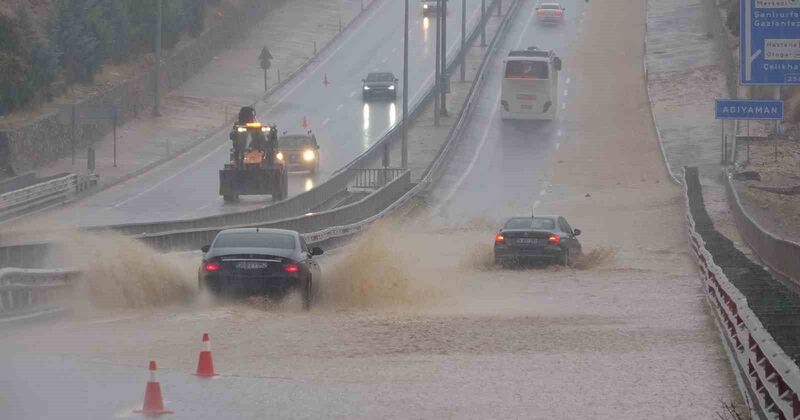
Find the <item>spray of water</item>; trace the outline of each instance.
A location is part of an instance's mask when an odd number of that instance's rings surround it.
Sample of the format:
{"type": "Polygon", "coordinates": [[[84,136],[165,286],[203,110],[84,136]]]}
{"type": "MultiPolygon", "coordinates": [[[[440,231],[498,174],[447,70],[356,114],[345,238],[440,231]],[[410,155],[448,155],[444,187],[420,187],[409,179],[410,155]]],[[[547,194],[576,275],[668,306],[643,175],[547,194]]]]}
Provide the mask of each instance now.
{"type": "Polygon", "coordinates": [[[65,261],[69,266],[82,268],[83,273],[78,284],[79,295],[84,297],[93,307],[106,309],[151,307],[190,301],[195,295],[194,277],[197,264],[194,258],[179,258],[162,254],[134,239],[115,233],[89,233],[73,232],[59,241],[66,245],[59,247],[59,259],[65,261]]]}

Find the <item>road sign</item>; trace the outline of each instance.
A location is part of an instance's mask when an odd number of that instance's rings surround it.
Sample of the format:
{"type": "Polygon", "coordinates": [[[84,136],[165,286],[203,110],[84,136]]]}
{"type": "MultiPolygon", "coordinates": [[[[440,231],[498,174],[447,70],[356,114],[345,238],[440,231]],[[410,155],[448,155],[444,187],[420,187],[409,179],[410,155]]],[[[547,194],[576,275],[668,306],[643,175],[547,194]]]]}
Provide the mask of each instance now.
{"type": "Polygon", "coordinates": [[[777,100],[715,100],[715,119],[750,120],[781,120],[784,114],[783,101],[777,100]]]}
{"type": "Polygon", "coordinates": [[[800,85],[800,0],[740,0],[740,84],[745,85],[800,85]]]}
{"type": "Polygon", "coordinates": [[[266,46],[264,46],[259,56],[260,64],[261,68],[266,70],[270,68],[271,66],[270,60],[274,58],[273,57],[266,46]]]}

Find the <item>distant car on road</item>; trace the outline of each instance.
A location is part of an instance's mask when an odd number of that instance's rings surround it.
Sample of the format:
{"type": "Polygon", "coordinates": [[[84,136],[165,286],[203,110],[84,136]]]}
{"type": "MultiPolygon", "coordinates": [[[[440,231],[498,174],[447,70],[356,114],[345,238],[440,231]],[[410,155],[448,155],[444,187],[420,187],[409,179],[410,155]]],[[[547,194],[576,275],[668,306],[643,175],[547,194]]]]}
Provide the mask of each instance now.
{"type": "Polygon", "coordinates": [[[313,174],[317,173],[319,169],[319,146],[313,133],[310,131],[306,134],[285,134],[279,137],[276,158],[285,164],[290,171],[307,171],[313,174]]]}
{"type": "Polygon", "coordinates": [[[199,288],[220,296],[267,295],[280,299],[293,290],[298,290],[301,295],[304,309],[308,310],[311,306],[314,282],[320,281],[321,273],[319,266],[313,257],[324,253],[319,247],[308,247],[302,237],[296,231],[276,229],[248,228],[226,229],[218,233],[211,245],[201,247],[204,254],[198,274],[199,288]]]}
{"type": "Polygon", "coordinates": [[[580,229],[572,229],[564,217],[555,215],[551,216],[522,217],[511,217],[498,232],[495,237],[494,252],[495,263],[504,266],[517,262],[540,260],[558,263],[565,266],[569,265],[572,257],[580,255],[582,250],[581,245],[577,238],[581,233],[580,229]]]}
{"type": "Polygon", "coordinates": [[[554,2],[539,2],[535,8],[536,12],[537,19],[542,22],[550,22],[557,23],[562,21],[564,17],[565,8],[560,5],[560,3],[554,2]]]}
{"type": "MultiPolygon", "coordinates": [[[[439,0],[422,0],[422,7],[423,15],[432,14],[438,13],[439,9],[439,0]]],[[[447,1],[443,0],[441,1],[447,1]]]]}
{"type": "Polygon", "coordinates": [[[392,72],[373,72],[368,74],[366,78],[361,80],[363,84],[362,91],[363,99],[367,101],[374,98],[388,98],[394,100],[397,96],[397,84],[398,80],[392,72]]]}

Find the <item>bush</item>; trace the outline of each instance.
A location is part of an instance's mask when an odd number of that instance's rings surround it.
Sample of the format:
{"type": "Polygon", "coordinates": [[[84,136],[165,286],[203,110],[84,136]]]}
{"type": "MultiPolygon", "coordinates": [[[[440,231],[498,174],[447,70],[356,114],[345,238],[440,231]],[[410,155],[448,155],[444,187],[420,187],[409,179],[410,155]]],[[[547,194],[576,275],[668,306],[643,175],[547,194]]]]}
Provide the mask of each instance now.
{"type": "Polygon", "coordinates": [[[727,15],[726,24],[730,32],[735,36],[739,36],[739,10],[740,6],[739,1],[741,0],[730,0],[727,6],[727,15]]]}
{"type": "MultiPolygon", "coordinates": [[[[128,60],[133,53],[153,52],[157,0],[54,0],[52,18],[47,25],[47,36],[44,40],[34,31],[34,24],[26,8],[17,11],[15,16],[0,15],[0,115],[22,107],[38,98],[51,99],[53,82],[63,75],[67,85],[80,82],[91,83],[104,62],[112,61],[121,62],[128,60]]],[[[162,46],[167,49],[173,47],[183,34],[197,35],[203,31],[208,0],[162,0],[162,46]]]]}

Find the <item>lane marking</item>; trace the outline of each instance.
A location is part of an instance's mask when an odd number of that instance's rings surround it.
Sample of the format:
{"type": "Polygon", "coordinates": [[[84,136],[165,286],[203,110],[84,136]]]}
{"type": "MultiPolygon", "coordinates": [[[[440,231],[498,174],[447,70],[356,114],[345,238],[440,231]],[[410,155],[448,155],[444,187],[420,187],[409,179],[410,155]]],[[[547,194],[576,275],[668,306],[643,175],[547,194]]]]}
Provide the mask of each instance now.
{"type": "Polygon", "coordinates": [[[350,98],[351,96],[351,98],[355,96],[356,95],[358,91],[356,90],[352,91],[349,95],[350,98]]]}
{"type": "Polygon", "coordinates": [[[557,151],[558,149],[559,151],[560,145],[560,143],[556,143],[555,147],[557,151]]]}
{"type": "Polygon", "coordinates": [[[562,129],[558,129],[556,133],[557,137],[558,135],[559,137],[563,135],[563,133],[562,129]]]}
{"type": "MultiPolygon", "coordinates": [[[[338,112],[343,108],[344,104],[341,104],[337,106],[336,111],[338,112]]],[[[353,96],[352,93],[351,96],[353,96]]]]}
{"type": "Polygon", "coordinates": [[[536,200],[533,205],[533,207],[534,209],[538,207],[541,203],[541,201],[540,200],[536,200]]]}
{"type": "Polygon", "coordinates": [[[562,106],[562,110],[565,110],[566,108],[566,103],[563,103],[562,106]]]}
{"type": "Polygon", "coordinates": [[[565,98],[566,97],[568,96],[568,91],[569,90],[565,89],[563,94],[565,98]]]}
{"type": "Polygon", "coordinates": [[[392,53],[397,53],[398,49],[399,48],[395,47],[392,49],[392,53]]]}
{"type": "Polygon", "coordinates": [[[570,84],[571,80],[571,78],[569,77],[567,77],[565,82],[568,86],[570,84]]]}
{"type": "MultiPolygon", "coordinates": [[[[481,140],[465,172],[461,176],[453,187],[441,202],[435,209],[433,213],[435,214],[439,212],[444,205],[448,202],[461,186],[473,169],[488,139],[490,130],[494,124],[488,123],[486,126],[482,135],[481,140]]],[[[489,121],[494,121],[498,110],[501,94],[499,91],[496,96],[492,110],[489,117],[489,121]]]]}
{"type": "Polygon", "coordinates": [[[384,58],[381,62],[382,64],[387,62],[388,61],[388,57],[386,58],[384,58]]]}
{"type": "Polygon", "coordinates": [[[546,189],[544,189],[540,191],[539,194],[540,196],[544,196],[546,193],[546,189]]]}
{"type": "Polygon", "coordinates": [[[327,125],[330,120],[330,118],[325,118],[327,119],[323,120],[322,125],[325,126],[327,125]]]}

